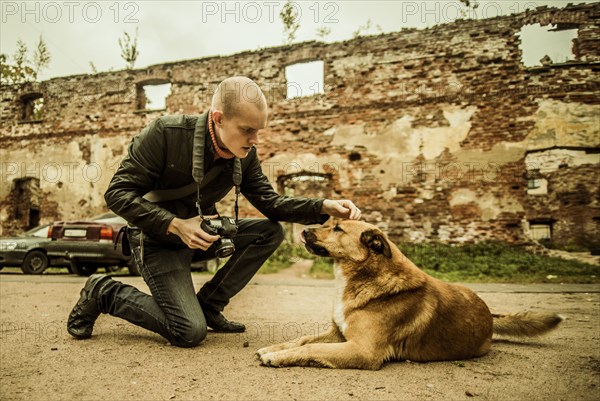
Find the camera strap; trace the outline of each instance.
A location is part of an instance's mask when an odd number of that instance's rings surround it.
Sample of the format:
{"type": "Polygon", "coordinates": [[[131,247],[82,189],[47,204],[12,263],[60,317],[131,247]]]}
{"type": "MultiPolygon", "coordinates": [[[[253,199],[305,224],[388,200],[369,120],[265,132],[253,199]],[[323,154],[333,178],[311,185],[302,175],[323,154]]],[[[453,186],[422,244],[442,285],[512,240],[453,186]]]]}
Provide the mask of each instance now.
{"type": "MultiPolygon", "coordinates": [[[[197,185],[196,189],[197,193],[197,198],[196,205],[199,214],[202,218],[203,214],[201,208],[201,188],[215,177],[213,175],[215,168],[210,169],[206,178],[204,175],[204,161],[205,139],[207,128],[209,112],[201,115],[196,123],[193,145],[193,159],[192,174],[197,185]],[[210,180],[204,179],[210,177],[210,180]]],[[[235,204],[234,208],[236,224],[239,218],[239,212],[238,199],[241,191],[240,187],[242,180],[242,171],[241,160],[236,157],[233,160],[233,175],[232,179],[235,187],[235,204]]],[[[220,173],[220,170],[215,173],[220,173]]]]}
{"type": "MultiPolygon", "coordinates": [[[[233,173],[232,180],[235,187],[235,203],[234,208],[236,225],[239,219],[239,194],[241,193],[242,171],[241,160],[236,157],[233,161],[233,173]]],[[[202,218],[203,214],[201,208],[201,196],[202,198],[201,189],[206,186],[206,184],[214,179],[218,173],[222,170],[222,165],[221,168],[215,167],[209,170],[208,174],[205,177],[202,170],[202,176],[204,179],[202,183],[197,183],[197,199],[196,204],[199,214],[202,218]]]]}
{"type": "Polygon", "coordinates": [[[241,191],[240,187],[242,180],[242,172],[241,161],[238,157],[234,158],[233,171],[233,183],[235,187],[235,203],[234,205],[235,221],[237,225],[239,218],[239,206],[238,202],[239,198],[239,195],[241,191]]]}

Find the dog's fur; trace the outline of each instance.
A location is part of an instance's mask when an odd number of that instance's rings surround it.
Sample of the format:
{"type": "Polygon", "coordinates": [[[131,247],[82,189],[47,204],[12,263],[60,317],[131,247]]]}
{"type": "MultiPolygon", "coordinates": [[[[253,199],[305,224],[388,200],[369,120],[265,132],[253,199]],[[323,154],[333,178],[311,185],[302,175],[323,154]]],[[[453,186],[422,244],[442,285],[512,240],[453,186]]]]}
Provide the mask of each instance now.
{"type": "Polygon", "coordinates": [[[368,223],[347,220],[331,226],[305,230],[303,234],[307,249],[316,254],[333,258],[337,277],[340,283],[331,329],[322,335],[301,337],[297,340],[260,349],[256,354],[263,365],[276,367],[297,365],[339,368],[379,369],[386,360],[430,361],[458,360],[482,356],[490,350],[493,333],[514,336],[538,336],[555,328],[563,318],[555,314],[521,313],[510,315],[492,315],[484,301],[468,288],[443,282],[426,274],[405,257],[383,232],[368,223]]]}

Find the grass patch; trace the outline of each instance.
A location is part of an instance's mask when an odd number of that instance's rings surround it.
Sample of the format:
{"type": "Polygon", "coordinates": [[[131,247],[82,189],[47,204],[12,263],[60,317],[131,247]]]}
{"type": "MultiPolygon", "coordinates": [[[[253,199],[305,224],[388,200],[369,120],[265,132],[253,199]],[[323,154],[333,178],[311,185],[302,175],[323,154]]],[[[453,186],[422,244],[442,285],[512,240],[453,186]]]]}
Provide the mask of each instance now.
{"type": "Polygon", "coordinates": [[[432,276],[448,281],[480,282],[561,283],[600,283],[600,267],[581,262],[531,253],[520,247],[498,242],[483,242],[481,243],[456,246],[438,243],[424,244],[398,244],[401,251],[418,266],[432,276]]]}
{"type": "Polygon", "coordinates": [[[292,264],[301,259],[314,259],[315,257],[308,252],[303,246],[285,241],[278,248],[267,260],[259,270],[259,273],[268,274],[276,273],[283,269],[290,267],[292,264]]]}
{"type": "Polygon", "coordinates": [[[308,252],[304,246],[299,244],[293,244],[286,241],[280,245],[278,249],[271,255],[259,270],[259,273],[268,274],[276,273],[283,269],[287,268],[296,262],[303,259],[313,260],[314,262],[309,272],[310,276],[314,278],[320,278],[331,279],[334,277],[333,270],[333,261],[329,258],[319,257],[308,252]]]}
{"type": "Polygon", "coordinates": [[[267,260],[261,267],[258,272],[258,273],[265,274],[273,274],[291,266],[292,264],[293,263],[276,260],[270,260],[272,261],[267,260]]]}
{"type": "MultiPolygon", "coordinates": [[[[448,282],[553,283],[600,283],[600,267],[581,262],[531,253],[521,247],[499,242],[484,242],[458,246],[438,243],[420,244],[400,243],[399,247],[404,254],[418,266],[432,276],[448,282]]],[[[314,261],[310,271],[311,277],[322,278],[333,278],[333,261],[329,258],[318,257],[309,253],[303,246],[284,242],[258,271],[262,273],[275,273],[290,266],[300,259],[310,259],[314,261]]]]}
{"type": "Polygon", "coordinates": [[[331,258],[315,257],[313,255],[314,262],[310,269],[309,273],[311,277],[322,279],[333,279],[334,277],[333,266],[333,262],[331,258]]]}

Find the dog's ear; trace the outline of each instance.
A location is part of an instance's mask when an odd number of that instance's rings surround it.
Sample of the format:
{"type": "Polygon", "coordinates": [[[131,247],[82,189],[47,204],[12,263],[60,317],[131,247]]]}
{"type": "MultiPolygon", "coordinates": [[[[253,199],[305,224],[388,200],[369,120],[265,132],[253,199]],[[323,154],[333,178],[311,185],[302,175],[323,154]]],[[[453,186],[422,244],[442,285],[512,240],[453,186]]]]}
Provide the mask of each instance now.
{"type": "Polygon", "coordinates": [[[392,255],[390,246],[388,242],[381,233],[374,230],[369,230],[362,233],[360,239],[363,244],[378,254],[382,254],[390,259],[392,255]]]}

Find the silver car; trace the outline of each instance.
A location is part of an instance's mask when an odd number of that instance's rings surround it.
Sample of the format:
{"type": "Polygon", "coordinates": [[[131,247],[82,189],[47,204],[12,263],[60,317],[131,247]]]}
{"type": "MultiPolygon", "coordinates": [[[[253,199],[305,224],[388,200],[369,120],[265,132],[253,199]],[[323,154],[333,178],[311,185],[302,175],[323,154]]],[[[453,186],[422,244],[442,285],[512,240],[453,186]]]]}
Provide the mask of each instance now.
{"type": "Polygon", "coordinates": [[[48,234],[49,224],[36,227],[16,237],[6,237],[0,238],[0,270],[4,267],[21,267],[22,271],[27,274],[41,274],[50,265],[54,265],[56,261],[52,260],[47,254],[46,246],[50,241],[48,234]]]}

